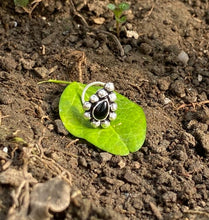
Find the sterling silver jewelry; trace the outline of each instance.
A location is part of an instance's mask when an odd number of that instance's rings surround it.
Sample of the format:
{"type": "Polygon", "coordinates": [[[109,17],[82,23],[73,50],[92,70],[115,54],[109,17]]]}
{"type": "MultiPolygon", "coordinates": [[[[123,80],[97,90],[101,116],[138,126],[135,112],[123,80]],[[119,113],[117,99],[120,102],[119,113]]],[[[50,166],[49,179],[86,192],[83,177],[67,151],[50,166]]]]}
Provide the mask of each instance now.
{"type": "Polygon", "coordinates": [[[114,84],[111,82],[106,83],[100,82],[92,82],[85,87],[82,93],[81,99],[84,111],[84,117],[86,120],[90,120],[91,124],[94,128],[101,126],[102,128],[106,128],[110,126],[110,121],[112,121],[116,119],[117,115],[115,112],[117,109],[117,105],[115,102],[117,98],[115,93],[114,92],[114,84]],[[104,88],[97,90],[96,94],[92,94],[89,100],[90,101],[85,101],[85,96],[88,89],[93,86],[101,86],[104,88]]]}

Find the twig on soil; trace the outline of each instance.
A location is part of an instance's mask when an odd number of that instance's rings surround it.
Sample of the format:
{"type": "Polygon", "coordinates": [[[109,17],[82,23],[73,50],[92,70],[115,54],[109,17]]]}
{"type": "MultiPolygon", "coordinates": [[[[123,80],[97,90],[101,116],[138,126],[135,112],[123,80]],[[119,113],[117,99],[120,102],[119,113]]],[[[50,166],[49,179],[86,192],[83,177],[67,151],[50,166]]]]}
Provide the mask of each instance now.
{"type": "Polygon", "coordinates": [[[71,6],[74,16],[78,16],[81,20],[84,25],[88,27],[88,24],[81,14],[77,12],[77,11],[73,2],[73,0],[69,0],[69,1],[71,5],[71,6]]]}
{"type": "Polygon", "coordinates": [[[153,4],[151,8],[148,12],[144,17],[145,18],[149,17],[152,13],[155,6],[155,4],[153,4]]]}
{"type": "Polygon", "coordinates": [[[163,218],[158,208],[154,203],[150,202],[149,204],[152,210],[152,211],[158,220],[162,220],[163,218]]]}
{"type": "Polygon", "coordinates": [[[187,104],[183,104],[178,107],[175,107],[177,111],[183,108],[183,109],[189,107],[193,107],[195,110],[196,106],[201,106],[207,104],[209,104],[209,100],[206,100],[204,101],[191,103],[187,104]]]}
{"type": "Polygon", "coordinates": [[[12,163],[12,160],[8,159],[2,166],[2,169],[3,171],[9,168],[12,163]]]}
{"type": "Polygon", "coordinates": [[[53,148],[53,150],[55,150],[62,153],[71,157],[77,158],[78,156],[74,154],[68,152],[60,149],[53,148]]]}
{"type": "Polygon", "coordinates": [[[32,6],[33,4],[32,8],[28,8],[24,7],[23,8],[26,13],[28,13],[30,20],[32,17],[32,13],[33,11],[38,5],[42,0],[35,0],[32,2],[31,3],[32,6]]]}
{"type": "Polygon", "coordinates": [[[42,48],[42,55],[45,55],[46,53],[46,49],[45,45],[42,45],[41,50],[42,48]]]}
{"type": "MultiPolygon", "coordinates": [[[[140,86],[141,86],[142,83],[140,83],[140,85],[132,83],[129,83],[129,85],[136,89],[137,89],[140,94],[143,94],[143,92],[140,86]]],[[[147,82],[149,81],[145,79],[141,79],[140,82],[147,82]]]]}
{"type": "Polygon", "coordinates": [[[73,55],[77,58],[78,68],[79,78],[79,82],[83,83],[83,79],[82,66],[83,64],[86,65],[86,57],[84,52],[80,51],[72,51],[72,53],[70,55],[74,56],[73,55]]]}
{"type": "Polygon", "coordinates": [[[138,90],[139,93],[142,93],[142,90],[139,85],[133,84],[135,83],[129,83],[129,85],[138,90]]]}
{"type": "Polygon", "coordinates": [[[76,139],[67,144],[65,148],[68,148],[72,145],[79,141],[79,139],[76,139]]]}
{"type": "Polygon", "coordinates": [[[120,52],[120,56],[123,57],[125,54],[124,50],[118,38],[113,34],[107,31],[101,30],[97,30],[93,29],[94,32],[99,33],[100,32],[110,36],[114,41],[118,47],[118,48],[120,52]]]}
{"type": "Polygon", "coordinates": [[[79,13],[77,11],[74,5],[73,0],[69,0],[69,1],[71,5],[72,13],[73,11],[74,16],[78,16],[80,19],[83,25],[90,31],[98,33],[103,33],[110,36],[116,44],[117,45],[120,52],[120,56],[123,57],[125,54],[124,50],[120,42],[117,37],[113,34],[109,32],[102,30],[95,29],[89,26],[87,22],[83,16],[79,13]]]}
{"type": "Polygon", "coordinates": [[[184,213],[191,214],[195,214],[204,216],[209,218],[209,213],[205,211],[191,210],[188,210],[184,211],[184,213]]]}
{"type": "Polygon", "coordinates": [[[2,115],[1,110],[0,113],[0,124],[1,126],[2,119],[9,117],[9,115],[3,116],[2,115]]]}
{"type": "Polygon", "coordinates": [[[8,154],[2,150],[0,150],[0,159],[1,167],[1,171],[3,171],[10,167],[11,163],[12,165],[12,160],[10,159],[9,158],[8,154]]]}

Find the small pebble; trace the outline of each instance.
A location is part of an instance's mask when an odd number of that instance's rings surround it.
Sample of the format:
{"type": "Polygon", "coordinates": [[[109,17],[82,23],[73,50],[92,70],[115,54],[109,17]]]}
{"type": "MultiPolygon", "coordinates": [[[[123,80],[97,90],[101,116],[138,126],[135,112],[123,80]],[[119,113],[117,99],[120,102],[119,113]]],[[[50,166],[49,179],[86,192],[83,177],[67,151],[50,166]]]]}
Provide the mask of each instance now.
{"type": "Polygon", "coordinates": [[[185,65],[187,65],[188,60],[189,62],[189,57],[187,53],[186,52],[182,50],[178,55],[178,59],[185,65]]]}
{"type": "Polygon", "coordinates": [[[138,169],[142,166],[141,165],[139,162],[135,161],[133,163],[133,167],[136,169],[138,169]]]}
{"type": "Polygon", "coordinates": [[[133,25],[131,23],[127,23],[126,26],[126,27],[128,30],[132,30],[133,29],[133,25]]]}
{"type": "Polygon", "coordinates": [[[133,36],[134,39],[138,39],[139,38],[139,34],[135,31],[128,30],[126,31],[126,35],[128,38],[132,38],[133,36]]]}
{"type": "Polygon", "coordinates": [[[172,102],[169,98],[165,98],[164,101],[164,103],[165,105],[171,102],[172,102]]]}
{"type": "Polygon", "coordinates": [[[8,153],[8,147],[4,147],[3,150],[5,153],[8,153]]]}
{"type": "Polygon", "coordinates": [[[126,163],[122,160],[121,159],[118,163],[118,165],[120,168],[121,169],[125,167],[126,165],[126,163]]]}
{"type": "Polygon", "coordinates": [[[202,75],[198,74],[198,81],[201,82],[203,78],[202,75]]]}
{"type": "Polygon", "coordinates": [[[105,162],[109,161],[112,157],[112,155],[111,154],[106,152],[102,152],[101,154],[100,152],[101,162],[105,162]]]}
{"type": "Polygon", "coordinates": [[[129,45],[125,45],[124,48],[124,50],[125,54],[129,53],[132,49],[133,48],[129,45]]]}
{"type": "Polygon", "coordinates": [[[101,17],[97,17],[99,18],[94,18],[93,20],[95,24],[99,24],[100,25],[104,23],[105,22],[105,18],[101,17]]]}
{"type": "Polygon", "coordinates": [[[86,166],[88,165],[85,158],[83,157],[79,157],[78,160],[78,164],[84,167],[88,167],[86,166]]]}
{"type": "Polygon", "coordinates": [[[50,124],[47,126],[50,131],[53,131],[54,129],[54,125],[52,124],[50,124]]]}

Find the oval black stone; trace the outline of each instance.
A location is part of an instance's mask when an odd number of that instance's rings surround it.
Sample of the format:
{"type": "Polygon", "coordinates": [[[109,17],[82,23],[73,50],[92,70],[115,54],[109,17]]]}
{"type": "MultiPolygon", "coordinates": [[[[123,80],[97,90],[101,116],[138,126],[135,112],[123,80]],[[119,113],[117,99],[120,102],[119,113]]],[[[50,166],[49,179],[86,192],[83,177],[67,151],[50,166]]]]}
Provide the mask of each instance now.
{"type": "Polygon", "coordinates": [[[107,116],[109,111],[109,105],[107,101],[105,100],[100,102],[94,107],[94,108],[92,113],[95,119],[99,120],[103,120],[106,119],[107,116]]]}

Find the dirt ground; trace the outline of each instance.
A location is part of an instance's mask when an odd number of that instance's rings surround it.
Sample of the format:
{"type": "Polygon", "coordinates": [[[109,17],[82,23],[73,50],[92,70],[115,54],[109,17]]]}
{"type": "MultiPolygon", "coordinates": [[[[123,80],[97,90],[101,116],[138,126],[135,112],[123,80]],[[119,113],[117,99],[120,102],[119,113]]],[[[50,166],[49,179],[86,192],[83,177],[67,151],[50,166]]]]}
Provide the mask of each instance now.
{"type": "Polygon", "coordinates": [[[15,172],[28,172],[33,178],[27,188],[19,186],[27,181],[23,178],[19,181],[0,179],[0,219],[6,219],[8,212],[20,212],[26,203],[24,197],[26,191],[30,193],[36,182],[43,183],[66,172],[65,178],[71,183],[71,204],[61,212],[52,211],[52,219],[80,220],[111,219],[143,219],[209,219],[209,59],[209,13],[208,0],[149,0],[127,1],[132,5],[126,13],[127,21],[123,26],[119,38],[114,37],[115,25],[112,12],[106,7],[110,0],[43,0],[39,2],[30,17],[22,8],[15,8],[12,0],[0,2],[0,163],[0,176],[9,169],[15,172]],[[78,140],[65,130],[59,118],[58,105],[60,96],[66,85],[47,83],[38,85],[37,83],[49,79],[55,79],[87,83],[95,81],[114,82],[117,91],[144,108],[147,120],[147,134],[145,143],[139,151],[124,157],[112,155],[101,151],[84,140],[78,140]]]}

